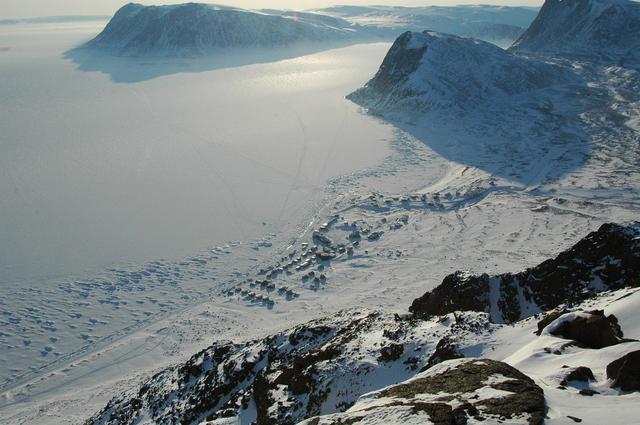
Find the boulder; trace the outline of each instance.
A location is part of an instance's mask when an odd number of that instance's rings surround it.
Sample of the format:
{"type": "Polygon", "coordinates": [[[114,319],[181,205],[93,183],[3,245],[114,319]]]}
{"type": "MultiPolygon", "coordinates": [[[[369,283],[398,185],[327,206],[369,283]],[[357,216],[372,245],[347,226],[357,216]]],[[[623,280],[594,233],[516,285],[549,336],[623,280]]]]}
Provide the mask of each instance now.
{"type": "Polygon", "coordinates": [[[622,330],[618,324],[617,318],[613,315],[605,316],[603,310],[596,310],[585,314],[577,315],[569,320],[562,321],[550,331],[551,334],[560,337],[573,340],[584,346],[589,348],[598,349],[624,342],[622,330]]]}
{"type": "Polygon", "coordinates": [[[471,420],[475,423],[512,423],[516,420],[531,425],[542,425],[544,421],[545,404],[543,391],[528,377],[516,369],[502,362],[485,359],[460,359],[444,362],[424,372],[409,380],[363,396],[346,412],[307,419],[302,425],[313,425],[320,424],[331,425],[365,423],[385,424],[392,423],[424,423],[462,425],[471,420]]]}
{"type": "Polygon", "coordinates": [[[537,330],[536,334],[541,336],[542,331],[550,324],[558,318],[567,313],[567,310],[556,310],[545,315],[537,324],[537,330]]]}
{"type": "Polygon", "coordinates": [[[640,391],[640,349],[629,353],[622,357],[610,363],[606,368],[607,378],[613,380],[611,387],[615,388],[619,388],[623,391],[640,391]]]}
{"type": "Polygon", "coordinates": [[[384,347],[380,350],[380,354],[379,359],[381,361],[394,361],[399,359],[402,355],[404,351],[404,344],[391,344],[384,347]]]}
{"type": "Polygon", "coordinates": [[[591,381],[595,381],[595,378],[590,368],[581,366],[574,369],[562,380],[561,385],[567,385],[571,381],[587,382],[591,381]]]}
{"type": "Polygon", "coordinates": [[[423,371],[428,369],[437,364],[447,360],[462,358],[465,356],[459,353],[455,345],[451,339],[447,337],[443,337],[438,343],[435,351],[428,360],[427,365],[423,369],[423,371]]]}

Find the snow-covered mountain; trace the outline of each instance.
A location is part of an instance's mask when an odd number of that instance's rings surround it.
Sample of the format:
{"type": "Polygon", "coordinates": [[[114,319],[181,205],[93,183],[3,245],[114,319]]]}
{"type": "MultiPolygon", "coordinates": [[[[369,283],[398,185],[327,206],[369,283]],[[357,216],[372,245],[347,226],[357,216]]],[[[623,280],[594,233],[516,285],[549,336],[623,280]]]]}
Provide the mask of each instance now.
{"type": "Polygon", "coordinates": [[[317,16],[313,14],[290,14],[284,13],[272,14],[222,6],[192,3],[163,6],[146,6],[131,3],[124,6],[116,13],[101,33],[85,45],[90,49],[97,50],[120,56],[198,56],[220,48],[281,46],[305,42],[331,42],[348,39],[358,35],[357,27],[339,18],[317,16]]]}
{"type": "MultiPolygon", "coordinates": [[[[182,364],[165,370],[110,401],[106,407],[86,424],[181,423],[227,423],[289,425],[303,421],[304,425],[359,423],[379,424],[414,423],[465,423],[473,421],[543,424],[545,415],[583,417],[583,399],[602,393],[589,402],[602,406],[614,402],[621,415],[610,423],[626,424],[640,398],[637,369],[615,362],[640,350],[640,342],[629,339],[640,337],[640,323],[634,313],[640,305],[637,276],[640,270],[639,225],[626,226],[606,225],[560,255],[524,273],[535,274],[539,285],[529,285],[531,308],[518,320],[504,325],[493,316],[494,296],[478,299],[485,311],[472,311],[444,296],[436,315],[412,306],[414,314],[400,315],[364,309],[344,311],[264,338],[242,343],[219,341],[182,364]],[[592,290],[576,298],[570,291],[586,276],[591,276],[592,290]],[[553,311],[546,309],[547,303],[536,303],[549,297],[554,298],[553,311]]],[[[451,286],[447,279],[433,293],[446,292],[451,286]]],[[[458,289],[474,291],[473,284],[461,283],[458,289]]],[[[489,281],[508,282],[504,277],[494,276],[489,281]]],[[[498,300],[498,309],[508,311],[498,300]]]]}
{"type": "Polygon", "coordinates": [[[442,109],[447,108],[462,108],[489,99],[495,99],[545,87],[561,81],[564,74],[558,67],[545,63],[526,59],[505,51],[487,42],[445,34],[427,31],[420,33],[406,32],[396,40],[386,56],[377,74],[362,88],[347,97],[375,112],[442,109]]]}
{"type": "MultiPolygon", "coordinates": [[[[409,116],[416,113],[453,108],[463,109],[484,102],[494,105],[505,104],[505,97],[526,93],[561,84],[570,91],[579,85],[588,86],[587,79],[600,79],[590,71],[585,71],[585,67],[574,67],[569,62],[576,57],[596,65],[603,61],[630,68],[637,64],[640,44],[640,3],[625,0],[548,0],[529,28],[508,51],[476,40],[428,31],[420,33],[406,32],[397,39],[386,56],[378,72],[365,86],[348,96],[353,101],[368,108],[371,112],[383,115],[396,112],[409,116]]],[[[548,92],[545,102],[557,95],[548,92]]]]}
{"type": "Polygon", "coordinates": [[[451,7],[436,6],[420,7],[368,6],[336,6],[317,10],[318,13],[340,17],[363,26],[377,29],[395,37],[405,31],[420,31],[428,30],[476,38],[501,44],[510,43],[517,39],[533,20],[537,12],[537,8],[481,5],[462,5],[451,7]]]}
{"type": "Polygon", "coordinates": [[[513,42],[520,35],[535,16],[535,9],[486,6],[437,7],[419,8],[375,7],[358,8],[343,6],[304,12],[269,9],[247,10],[232,7],[195,3],[161,6],[147,6],[131,3],[121,8],[97,37],[86,44],[88,48],[119,56],[198,56],[220,48],[283,46],[303,42],[340,42],[364,40],[394,39],[400,33],[407,30],[420,31],[429,29],[478,38],[504,44],[513,42]]]}
{"type": "Polygon", "coordinates": [[[584,58],[606,60],[610,62],[623,64],[638,61],[640,45],[640,3],[628,0],[547,0],[536,18],[527,30],[513,45],[510,50],[516,52],[550,54],[584,58]]]}

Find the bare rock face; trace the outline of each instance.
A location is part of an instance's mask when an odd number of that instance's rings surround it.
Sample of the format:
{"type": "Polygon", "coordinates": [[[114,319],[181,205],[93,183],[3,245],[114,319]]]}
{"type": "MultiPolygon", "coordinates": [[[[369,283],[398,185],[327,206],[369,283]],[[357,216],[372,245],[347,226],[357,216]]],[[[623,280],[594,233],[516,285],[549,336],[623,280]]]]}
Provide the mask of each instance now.
{"type": "Polygon", "coordinates": [[[413,301],[410,310],[418,317],[427,317],[468,310],[490,313],[492,322],[501,323],[511,323],[526,318],[533,310],[548,311],[562,304],[571,305],[589,298],[596,293],[640,285],[640,225],[623,226],[612,224],[604,224],[568,250],[561,253],[556,257],[517,274],[508,273],[495,276],[482,275],[476,276],[458,272],[446,277],[438,287],[413,301]],[[493,309],[488,301],[491,290],[498,295],[497,307],[493,309]]]}
{"type": "Polygon", "coordinates": [[[572,320],[563,321],[549,332],[552,334],[567,339],[571,339],[588,348],[598,349],[624,342],[623,333],[618,323],[617,318],[613,315],[605,316],[603,310],[596,310],[585,315],[577,317],[572,320]]]}
{"type": "Polygon", "coordinates": [[[571,370],[562,381],[560,385],[567,385],[571,381],[586,382],[595,381],[595,378],[591,369],[585,366],[581,366],[571,370]]]}
{"type": "Polygon", "coordinates": [[[640,350],[634,351],[610,363],[606,368],[607,378],[613,380],[612,387],[619,388],[623,391],[640,391],[640,350]]]}
{"type": "Polygon", "coordinates": [[[523,420],[532,425],[543,424],[545,405],[543,391],[528,377],[505,363],[484,359],[474,360],[453,360],[442,363],[423,373],[407,381],[364,396],[347,412],[313,418],[301,423],[305,425],[331,425],[361,423],[388,423],[401,418],[403,422],[428,417],[429,422],[440,425],[465,424],[470,419],[492,423],[499,421],[507,423],[511,420],[523,420]]]}
{"type": "Polygon", "coordinates": [[[427,364],[423,370],[427,370],[435,365],[448,360],[458,359],[464,357],[459,351],[456,347],[454,342],[448,337],[443,337],[438,343],[435,351],[430,357],[427,364]]]}

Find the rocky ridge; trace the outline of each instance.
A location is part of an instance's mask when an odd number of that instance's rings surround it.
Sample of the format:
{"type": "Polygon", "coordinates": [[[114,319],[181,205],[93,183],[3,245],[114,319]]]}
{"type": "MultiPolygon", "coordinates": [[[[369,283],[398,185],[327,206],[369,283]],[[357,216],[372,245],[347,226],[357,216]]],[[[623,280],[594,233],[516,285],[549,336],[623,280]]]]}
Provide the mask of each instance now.
{"type": "MultiPolygon", "coordinates": [[[[512,327],[496,323],[488,312],[464,311],[452,296],[453,303],[442,303],[448,308],[433,316],[425,314],[394,315],[368,310],[344,311],[259,340],[237,343],[221,341],[195,355],[186,363],[163,371],[114,399],[86,424],[181,423],[187,424],[235,418],[244,424],[304,424],[389,423],[388,418],[409,423],[429,418],[433,423],[463,423],[467,420],[488,419],[491,424],[510,417],[516,423],[541,424],[544,417],[544,395],[538,381],[513,368],[520,362],[508,357],[506,363],[484,359],[469,361],[463,357],[486,357],[503,343],[504,333],[512,332],[512,327]],[[454,390],[449,382],[457,382],[454,390]]],[[[640,343],[622,337],[623,324],[614,316],[596,312],[590,313],[570,312],[586,308],[578,301],[591,302],[600,296],[595,291],[567,303],[565,311],[545,321],[540,314],[514,322],[520,338],[527,333],[533,357],[572,355],[593,350],[607,352],[613,348],[609,343],[590,348],[569,338],[580,338],[578,333],[566,331],[585,327],[580,321],[593,315],[606,318],[616,348],[611,357],[638,348],[640,343]],[[539,337],[532,332],[541,317],[544,323],[539,337]]],[[[637,226],[606,225],[577,244],[585,249],[571,248],[558,257],[597,272],[602,269],[600,262],[586,262],[585,252],[608,247],[604,242],[613,238],[635,241],[631,245],[618,243],[614,256],[625,257],[625,249],[636,262],[637,226]]],[[[572,384],[583,395],[600,394],[589,387],[590,375],[583,369],[575,368],[552,379],[567,392],[572,384]]],[[[634,356],[609,368],[621,392],[634,386],[634,356]]],[[[601,288],[604,297],[620,299],[635,295],[634,281],[622,280],[609,288],[601,288]]],[[[608,271],[612,276],[627,267],[623,261],[611,261],[608,271]]],[[[558,300],[565,296],[566,287],[558,285],[547,288],[558,300]]],[[[564,262],[544,262],[549,269],[563,270],[564,262]]],[[[604,322],[587,319],[589,329],[604,322]]]]}
{"type": "Polygon", "coordinates": [[[640,226],[625,227],[613,224],[605,224],[581,240],[570,249],[561,253],[556,257],[517,274],[508,273],[496,276],[482,275],[476,276],[463,272],[457,272],[446,277],[441,285],[414,301],[410,309],[416,316],[425,317],[442,314],[453,310],[480,311],[489,313],[492,321],[498,323],[512,323],[543,311],[551,310],[559,306],[576,304],[603,291],[640,286],[640,226]]]}

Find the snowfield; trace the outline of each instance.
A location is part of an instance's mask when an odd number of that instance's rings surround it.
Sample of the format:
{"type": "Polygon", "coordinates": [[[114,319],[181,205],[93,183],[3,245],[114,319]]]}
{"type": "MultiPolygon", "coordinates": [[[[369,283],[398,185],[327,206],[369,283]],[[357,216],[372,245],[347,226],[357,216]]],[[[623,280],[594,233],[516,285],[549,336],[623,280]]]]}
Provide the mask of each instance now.
{"type": "Polygon", "coordinates": [[[577,311],[554,321],[539,336],[534,334],[547,309],[525,297],[526,278],[507,288],[518,303],[517,321],[502,306],[504,273],[516,273],[559,255],[605,223],[634,223],[640,215],[640,72],[608,57],[575,60],[539,52],[504,51],[483,42],[431,32],[405,34],[394,43],[356,46],[235,68],[163,64],[136,60],[132,77],[112,68],[81,72],[61,54],[94,34],[86,28],[62,31],[39,27],[0,30],[0,53],[9,65],[0,67],[0,75],[18,83],[0,86],[0,94],[13,102],[0,104],[1,145],[11,156],[1,155],[0,222],[12,224],[0,229],[3,277],[0,281],[0,419],[3,424],[147,423],[176,414],[198,423],[249,423],[260,414],[278,423],[332,424],[356,421],[363,423],[424,423],[436,414],[450,415],[463,404],[470,423],[496,423],[505,412],[495,407],[524,387],[530,396],[512,405],[529,407],[509,412],[511,423],[571,423],[627,425],[637,420],[639,395],[613,388],[605,370],[612,361],[640,348],[636,340],[596,349],[577,345],[550,331],[593,310],[615,315],[625,338],[640,339],[638,283],[616,287],[604,282],[621,262],[612,257],[589,272],[588,296],[552,306],[577,311]],[[486,281],[484,309],[414,319],[406,313],[413,302],[458,270],[460,282],[486,281]],[[458,376],[467,367],[487,375],[467,392],[430,385],[443,374],[458,376]],[[566,381],[567,374],[582,365],[592,370],[594,381],[566,381]],[[247,377],[264,369],[264,379],[257,384],[268,397],[253,398],[247,377]],[[420,372],[422,368],[459,355],[489,360],[450,360],[420,372]],[[441,403],[437,411],[414,409],[427,403],[441,403]],[[455,63],[457,57],[475,61],[478,67],[455,63]],[[230,418],[206,418],[216,409],[230,418]],[[234,391],[220,391],[232,376],[234,391]],[[429,391],[415,392],[416,380],[429,391]],[[43,44],[54,53],[41,56],[43,44]]]}

